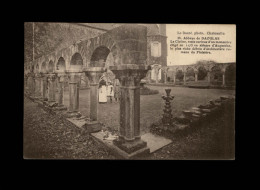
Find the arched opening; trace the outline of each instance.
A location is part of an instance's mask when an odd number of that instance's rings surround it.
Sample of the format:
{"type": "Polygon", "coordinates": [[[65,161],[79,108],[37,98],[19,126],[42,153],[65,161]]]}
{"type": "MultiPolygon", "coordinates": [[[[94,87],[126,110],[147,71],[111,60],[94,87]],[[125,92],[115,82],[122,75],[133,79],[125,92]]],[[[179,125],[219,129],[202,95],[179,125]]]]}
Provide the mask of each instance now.
{"type": "Polygon", "coordinates": [[[39,73],[39,65],[37,63],[36,67],[35,71],[37,72],[35,73],[39,73]]]}
{"type": "Polygon", "coordinates": [[[47,63],[43,62],[41,67],[41,71],[42,73],[46,73],[46,64],[47,63]]]}
{"type": "Polygon", "coordinates": [[[65,61],[63,57],[60,57],[57,64],[56,69],[58,72],[65,72],[66,68],[65,61]]]}
{"type": "Polygon", "coordinates": [[[54,64],[52,60],[51,60],[48,65],[48,71],[49,73],[53,73],[54,71],[54,64]]]}
{"type": "Polygon", "coordinates": [[[72,57],[70,64],[71,65],[82,65],[83,67],[83,61],[82,57],[79,53],[75,53],[72,57]]]}
{"type": "Polygon", "coordinates": [[[198,69],[198,80],[206,80],[207,72],[207,70],[202,66],[201,65],[198,69]]]}
{"type": "Polygon", "coordinates": [[[223,81],[222,76],[221,68],[217,66],[213,66],[215,67],[212,67],[210,75],[210,80],[211,84],[216,85],[222,85],[222,79],[223,81]]]}
{"type": "Polygon", "coordinates": [[[186,80],[187,82],[191,81],[195,81],[195,73],[193,68],[192,67],[188,67],[186,71],[186,80]]]}
{"type": "Polygon", "coordinates": [[[227,86],[235,86],[236,82],[236,69],[235,64],[230,64],[232,65],[227,66],[225,73],[225,82],[227,86]]]}
{"type": "Polygon", "coordinates": [[[176,82],[179,82],[183,81],[184,78],[184,74],[182,70],[178,70],[176,73],[176,82]]]}
{"type": "Polygon", "coordinates": [[[90,63],[90,67],[105,67],[105,64],[108,56],[110,52],[110,51],[107,47],[103,46],[99,46],[101,47],[96,48],[93,53],[91,57],[90,63]]]}

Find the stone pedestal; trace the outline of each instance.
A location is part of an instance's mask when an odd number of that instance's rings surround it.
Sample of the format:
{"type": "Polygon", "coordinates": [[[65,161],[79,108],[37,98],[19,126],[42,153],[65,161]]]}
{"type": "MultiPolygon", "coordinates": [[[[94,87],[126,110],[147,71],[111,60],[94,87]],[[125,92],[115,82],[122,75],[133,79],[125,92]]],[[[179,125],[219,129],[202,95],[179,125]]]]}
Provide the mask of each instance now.
{"type": "Polygon", "coordinates": [[[120,113],[120,119],[119,138],[113,141],[114,145],[115,145],[120,149],[124,151],[129,154],[133,154],[135,152],[149,152],[149,148],[147,146],[146,142],[143,141],[140,136],[140,80],[145,77],[147,72],[150,68],[149,66],[129,64],[114,66],[110,66],[110,70],[115,74],[116,78],[120,80],[121,86],[120,113]]]}
{"type": "MultiPolygon", "coordinates": [[[[101,125],[98,121],[98,108],[97,110],[98,102],[98,88],[99,80],[102,75],[106,70],[104,67],[91,67],[84,69],[85,74],[88,79],[89,79],[90,91],[90,116],[91,122],[87,122],[87,127],[92,128],[92,127],[96,129],[95,131],[97,130],[101,130],[101,125]]],[[[90,131],[92,131],[91,129],[90,131]]]]}
{"type": "Polygon", "coordinates": [[[81,76],[81,72],[70,72],[68,73],[69,85],[69,109],[66,115],[66,117],[81,117],[81,115],[79,111],[79,81],[81,76]]]}
{"type": "Polygon", "coordinates": [[[48,98],[48,102],[51,103],[55,102],[55,86],[56,74],[48,74],[48,87],[49,91],[48,98]]]}

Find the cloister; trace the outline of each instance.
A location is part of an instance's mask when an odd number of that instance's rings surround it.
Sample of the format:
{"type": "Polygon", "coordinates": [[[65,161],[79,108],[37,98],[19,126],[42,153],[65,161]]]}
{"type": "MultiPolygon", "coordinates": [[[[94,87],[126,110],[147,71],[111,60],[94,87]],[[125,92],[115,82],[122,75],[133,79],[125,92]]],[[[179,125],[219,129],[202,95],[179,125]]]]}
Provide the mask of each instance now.
{"type": "Polygon", "coordinates": [[[110,61],[109,69],[113,72],[116,78],[120,80],[121,88],[120,111],[120,118],[119,139],[113,142],[115,145],[129,154],[136,151],[140,152],[149,150],[147,147],[146,142],[142,141],[140,134],[140,80],[145,77],[147,72],[151,68],[146,64],[147,48],[147,27],[133,24],[128,24],[113,29],[105,33],[93,38],[80,41],[68,47],[41,57],[28,64],[25,70],[25,87],[33,98],[44,101],[49,105],[58,104],[54,109],[61,110],[67,109],[63,104],[64,83],[67,81],[69,85],[69,106],[65,117],[80,117],[79,106],[79,82],[82,74],[88,78],[90,87],[90,118],[92,122],[98,122],[97,114],[98,94],[98,83],[101,76],[106,71],[105,62],[110,61]],[[59,93],[58,100],[55,99],[55,81],[58,80],[58,85],[59,93]]]}
{"type": "Polygon", "coordinates": [[[207,82],[209,84],[226,86],[227,85],[235,85],[235,71],[236,67],[234,62],[228,63],[219,63],[212,62],[208,63],[199,63],[191,65],[184,65],[166,66],[162,66],[158,64],[151,65],[152,70],[148,71],[147,76],[150,83],[152,79],[156,84],[160,81],[164,83],[180,84],[180,80],[184,86],[187,82],[192,81],[196,82],[203,81],[207,82]]]}
{"type": "MultiPolygon", "coordinates": [[[[80,81],[83,74],[89,80],[90,92],[90,124],[98,124],[98,87],[100,78],[108,69],[113,72],[115,78],[119,80],[121,97],[120,102],[120,117],[119,138],[113,142],[115,146],[129,154],[136,152],[147,152],[149,149],[146,142],[141,139],[140,130],[140,81],[145,78],[152,83],[152,79],[157,83],[161,82],[168,83],[177,84],[181,82],[184,85],[191,80],[195,82],[202,81],[212,83],[221,81],[222,86],[226,85],[227,72],[234,72],[235,67],[235,63],[218,63],[170,66],[163,66],[159,64],[150,64],[147,60],[147,27],[135,24],[122,25],[93,38],[79,41],[66,48],[52,52],[26,64],[24,77],[25,89],[29,94],[33,98],[41,101],[57,110],[66,110],[65,118],[78,118],[82,116],[79,110],[79,95],[80,81]],[[69,92],[69,104],[68,109],[64,104],[64,90],[65,84],[68,84],[69,92]],[[58,88],[58,98],[55,97],[56,83],[58,88]]],[[[229,81],[235,80],[231,78],[229,81]]]]}

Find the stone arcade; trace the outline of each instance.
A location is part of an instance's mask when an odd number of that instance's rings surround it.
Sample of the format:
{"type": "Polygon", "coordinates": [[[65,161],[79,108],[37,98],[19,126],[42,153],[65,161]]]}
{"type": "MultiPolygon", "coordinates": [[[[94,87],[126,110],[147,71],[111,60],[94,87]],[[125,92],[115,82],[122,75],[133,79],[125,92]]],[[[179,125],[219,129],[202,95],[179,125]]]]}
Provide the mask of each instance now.
{"type": "Polygon", "coordinates": [[[146,143],[141,139],[140,132],[140,82],[146,75],[150,67],[146,64],[147,52],[147,27],[133,24],[129,24],[120,26],[98,36],[93,38],[81,41],[59,51],[53,52],[47,55],[43,56],[32,62],[25,72],[25,87],[33,98],[40,96],[39,100],[49,100],[45,104],[50,106],[57,110],[62,110],[66,109],[63,103],[63,98],[64,80],[68,80],[69,84],[69,107],[65,115],[66,117],[73,118],[81,117],[79,110],[79,81],[82,74],[86,75],[90,82],[90,117],[91,121],[87,122],[87,126],[98,125],[97,111],[98,95],[97,90],[98,86],[98,82],[103,72],[105,72],[104,63],[109,53],[112,53],[113,64],[109,69],[113,72],[121,84],[121,93],[120,108],[120,118],[119,139],[114,140],[114,145],[131,157],[140,154],[150,153],[146,143]],[[55,85],[58,85],[59,96],[57,101],[55,98],[55,85]]]}

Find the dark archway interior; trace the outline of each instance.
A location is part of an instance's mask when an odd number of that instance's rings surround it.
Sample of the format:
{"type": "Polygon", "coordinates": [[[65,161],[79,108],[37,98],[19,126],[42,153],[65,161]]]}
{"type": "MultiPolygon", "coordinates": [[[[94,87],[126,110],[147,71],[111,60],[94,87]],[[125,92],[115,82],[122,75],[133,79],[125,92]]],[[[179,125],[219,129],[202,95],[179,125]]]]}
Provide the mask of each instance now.
{"type": "Polygon", "coordinates": [[[182,81],[184,77],[184,74],[182,70],[178,70],[176,73],[176,79],[179,79],[177,80],[182,81]]]}
{"type": "Polygon", "coordinates": [[[96,48],[91,57],[90,63],[90,67],[104,67],[105,65],[105,64],[107,57],[110,52],[110,51],[107,47],[103,46],[99,46],[101,47],[96,48]]]}
{"type": "Polygon", "coordinates": [[[227,85],[229,85],[234,86],[236,81],[236,69],[235,65],[231,64],[233,65],[229,65],[226,69],[225,74],[225,80],[227,85]]]}
{"type": "Polygon", "coordinates": [[[36,68],[36,73],[39,73],[39,65],[37,63],[36,68]]]}
{"type": "Polygon", "coordinates": [[[54,65],[53,61],[50,61],[48,65],[48,71],[49,73],[53,73],[54,71],[54,65]]]}
{"type": "Polygon", "coordinates": [[[63,57],[60,57],[58,61],[56,70],[60,72],[65,72],[66,67],[65,66],[65,61],[63,57]]]}
{"type": "Polygon", "coordinates": [[[198,80],[205,80],[207,75],[207,70],[202,66],[198,68],[198,80]]]}
{"type": "Polygon", "coordinates": [[[82,56],[78,53],[76,53],[72,56],[71,63],[69,64],[74,65],[83,65],[83,61],[82,56]]]}
{"type": "Polygon", "coordinates": [[[195,81],[195,73],[193,68],[189,67],[187,68],[186,77],[186,81],[195,81]]]}
{"type": "Polygon", "coordinates": [[[45,73],[46,71],[46,64],[47,63],[43,62],[41,68],[41,72],[45,73]]]}
{"type": "Polygon", "coordinates": [[[211,70],[211,75],[210,79],[211,83],[216,84],[222,84],[222,79],[223,81],[222,77],[222,73],[221,70],[218,66],[214,66],[211,70]]]}

